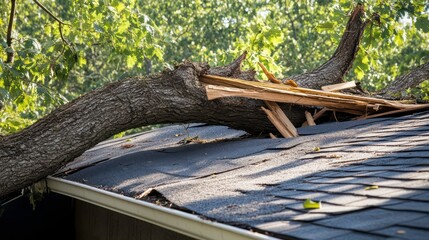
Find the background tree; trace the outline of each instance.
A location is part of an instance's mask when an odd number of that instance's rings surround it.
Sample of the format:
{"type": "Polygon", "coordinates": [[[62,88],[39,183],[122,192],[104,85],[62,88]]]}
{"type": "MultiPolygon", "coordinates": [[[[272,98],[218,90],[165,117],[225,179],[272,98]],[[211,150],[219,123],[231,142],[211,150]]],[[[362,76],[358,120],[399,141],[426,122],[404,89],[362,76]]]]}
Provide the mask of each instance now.
{"type": "MultiPolygon", "coordinates": [[[[55,16],[62,21],[62,35],[57,21],[33,1],[17,1],[12,36],[12,45],[15,56],[14,63],[6,63],[8,50],[7,37],[11,0],[4,3],[0,5],[0,101],[4,102],[0,117],[0,134],[9,134],[29,125],[55,108],[89,91],[127,76],[145,75],[159,71],[185,59],[208,62],[212,66],[222,65],[231,61],[245,50],[249,52],[248,57],[244,64],[245,68],[256,68],[256,62],[260,61],[278,76],[289,76],[298,74],[314,68],[329,58],[337,45],[355,1],[334,0],[280,1],[253,1],[249,0],[213,2],[209,1],[173,1],[161,0],[148,3],[133,0],[121,1],[115,0],[99,1],[73,0],[39,1],[55,16]]],[[[365,88],[372,91],[380,89],[404,72],[429,60],[429,35],[428,4],[425,0],[395,1],[368,0],[363,2],[369,15],[373,12],[379,13],[380,21],[370,23],[364,34],[359,53],[346,80],[359,80],[365,88]]],[[[423,82],[417,90],[400,93],[404,96],[412,94],[422,100],[428,97],[428,82],[423,82]]]]}

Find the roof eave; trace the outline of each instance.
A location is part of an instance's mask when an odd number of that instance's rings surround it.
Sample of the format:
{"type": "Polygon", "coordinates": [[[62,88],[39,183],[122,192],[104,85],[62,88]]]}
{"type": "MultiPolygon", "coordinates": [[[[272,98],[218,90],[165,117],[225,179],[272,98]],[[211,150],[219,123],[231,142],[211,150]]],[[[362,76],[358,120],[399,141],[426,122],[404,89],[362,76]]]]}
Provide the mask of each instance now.
{"type": "Polygon", "coordinates": [[[50,191],[75,198],[116,212],[142,220],[182,234],[198,239],[216,240],[227,239],[262,239],[266,240],[271,239],[278,239],[269,236],[224,224],[202,219],[198,216],[173,209],[158,206],[154,204],[117,194],[79,183],[55,177],[47,177],[47,185],[50,191]]]}

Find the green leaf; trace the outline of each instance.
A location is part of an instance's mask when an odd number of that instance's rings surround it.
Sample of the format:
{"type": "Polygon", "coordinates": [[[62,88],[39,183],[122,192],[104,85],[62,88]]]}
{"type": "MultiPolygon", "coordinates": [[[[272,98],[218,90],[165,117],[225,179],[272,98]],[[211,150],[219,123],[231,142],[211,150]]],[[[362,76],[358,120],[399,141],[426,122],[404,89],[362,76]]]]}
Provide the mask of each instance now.
{"type": "Polygon", "coordinates": [[[160,60],[164,59],[163,58],[163,54],[164,54],[161,48],[162,47],[160,47],[156,45],[154,49],[154,50],[153,54],[160,60]]]}
{"type": "Polygon", "coordinates": [[[398,34],[397,34],[394,39],[394,42],[396,46],[402,46],[404,42],[402,36],[398,34]]]}
{"type": "Polygon", "coordinates": [[[282,31],[278,28],[272,28],[266,33],[266,37],[269,41],[271,43],[275,46],[283,42],[282,31]]]}
{"type": "Polygon", "coordinates": [[[40,52],[41,50],[41,45],[36,39],[30,38],[32,39],[28,39],[25,43],[25,48],[32,52],[32,53],[36,54],[40,52]]]}
{"type": "Polygon", "coordinates": [[[317,202],[315,202],[310,199],[306,199],[304,203],[303,204],[304,209],[318,209],[322,208],[322,203],[321,201],[317,202]]]}
{"type": "Polygon", "coordinates": [[[97,23],[93,23],[94,30],[99,33],[104,33],[104,31],[102,27],[98,24],[97,23]]]}
{"type": "Polygon", "coordinates": [[[365,76],[363,75],[365,75],[363,70],[359,67],[356,67],[354,70],[354,72],[356,76],[357,79],[360,80],[365,76]]]}
{"type": "Polygon", "coordinates": [[[127,7],[121,2],[120,1],[116,7],[119,13],[123,11],[121,10],[123,10],[127,7]]]}
{"type": "Polygon", "coordinates": [[[118,28],[118,32],[119,34],[123,33],[128,30],[129,26],[130,28],[130,23],[129,21],[125,21],[121,23],[118,28]]]}
{"type": "Polygon", "coordinates": [[[415,26],[417,29],[421,30],[426,33],[429,32],[429,16],[425,15],[425,16],[418,17],[416,21],[415,26]]]}
{"type": "Polygon", "coordinates": [[[126,59],[126,63],[128,68],[131,68],[135,66],[133,65],[135,65],[137,61],[137,57],[134,55],[128,55],[126,59]]]}
{"type": "Polygon", "coordinates": [[[321,29],[330,29],[334,27],[334,23],[330,22],[325,22],[323,23],[318,25],[317,27],[321,29]]]}
{"type": "Polygon", "coordinates": [[[117,13],[116,9],[112,6],[109,6],[107,7],[111,12],[116,13],[117,13]]]}
{"type": "Polygon", "coordinates": [[[377,189],[380,187],[376,185],[371,185],[373,186],[369,186],[364,189],[367,190],[372,190],[377,189]]]}

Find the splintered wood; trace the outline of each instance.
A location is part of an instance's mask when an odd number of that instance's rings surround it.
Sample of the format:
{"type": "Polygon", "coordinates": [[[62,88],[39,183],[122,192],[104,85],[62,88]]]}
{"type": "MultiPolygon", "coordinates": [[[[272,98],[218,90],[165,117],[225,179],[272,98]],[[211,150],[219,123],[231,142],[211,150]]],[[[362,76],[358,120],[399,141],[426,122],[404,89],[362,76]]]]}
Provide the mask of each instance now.
{"type": "Polygon", "coordinates": [[[268,106],[269,110],[263,107],[262,106],[262,110],[267,114],[267,116],[276,128],[281,134],[282,136],[286,138],[295,137],[299,136],[297,130],[280,107],[279,107],[277,103],[269,101],[265,101],[265,104],[268,106]]]}
{"type": "MultiPolygon", "coordinates": [[[[224,97],[246,97],[256,99],[264,100],[269,109],[263,108],[264,111],[282,135],[286,137],[296,136],[294,128],[283,112],[280,107],[273,107],[277,110],[273,110],[272,106],[277,102],[307,106],[324,108],[321,114],[328,110],[353,114],[360,119],[383,116],[400,112],[413,111],[421,109],[429,108],[429,104],[406,104],[396,101],[391,101],[377,98],[346,94],[334,91],[351,87],[355,83],[334,85],[326,86],[327,91],[304,88],[295,86],[297,84],[291,80],[291,84],[279,84],[277,79],[262,66],[261,66],[268,78],[271,82],[263,81],[250,81],[232,78],[209,75],[202,75],[199,80],[208,85],[205,86],[208,99],[211,100],[224,97]],[[283,122],[286,117],[287,121],[283,122]]],[[[311,114],[307,114],[307,124],[314,124],[314,118],[321,116],[311,116],[311,114]]]]}
{"type": "Polygon", "coordinates": [[[320,88],[324,91],[332,92],[342,90],[351,88],[356,87],[356,83],[354,82],[346,82],[342,83],[336,84],[331,85],[323,86],[320,88]]]}

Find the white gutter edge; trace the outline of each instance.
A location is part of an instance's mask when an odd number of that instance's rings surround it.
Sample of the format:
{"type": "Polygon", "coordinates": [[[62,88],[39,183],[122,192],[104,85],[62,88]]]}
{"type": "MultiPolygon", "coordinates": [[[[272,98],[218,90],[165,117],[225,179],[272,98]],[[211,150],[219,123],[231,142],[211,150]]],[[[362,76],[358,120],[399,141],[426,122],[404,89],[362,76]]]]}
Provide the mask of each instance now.
{"type": "Polygon", "coordinates": [[[59,178],[49,176],[47,179],[47,185],[50,191],[72,197],[113,211],[139,219],[159,226],[197,239],[218,240],[227,240],[232,239],[236,240],[247,239],[256,239],[271,240],[278,239],[269,236],[224,224],[203,219],[195,215],[173,209],[158,206],[154,204],[117,194],[79,183],[59,178]]]}

